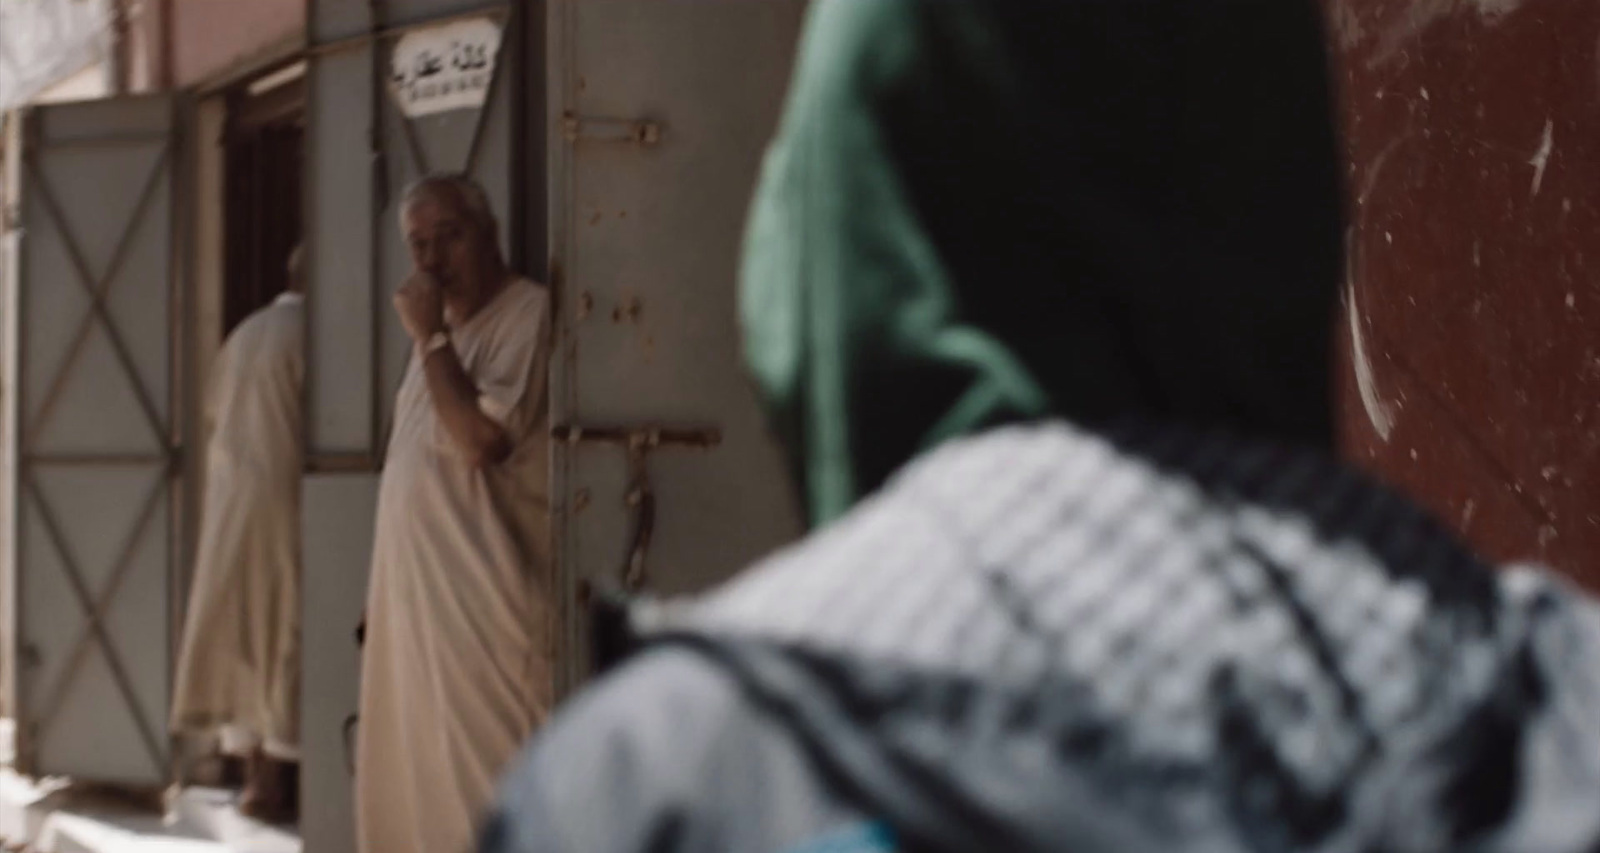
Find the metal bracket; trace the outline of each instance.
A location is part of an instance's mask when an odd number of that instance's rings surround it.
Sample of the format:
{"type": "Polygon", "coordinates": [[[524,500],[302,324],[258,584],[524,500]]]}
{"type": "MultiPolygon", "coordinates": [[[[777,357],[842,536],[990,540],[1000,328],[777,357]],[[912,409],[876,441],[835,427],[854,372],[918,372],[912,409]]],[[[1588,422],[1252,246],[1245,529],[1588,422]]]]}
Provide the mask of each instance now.
{"type": "Polygon", "coordinates": [[[599,117],[584,117],[568,112],[563,114],[563,135],[570,144],[581,141],[623,143],[629,143],[649,147],[659,144],[662,134],[662,125],[658,121],[646,119],[630,119],[599,117]]]}
{"type": "Polygon", "coordinates": [[[627,453],[629,469],[629,486],[623,502],[634,512],[633,532],[621,574],[624,589],[630,593],[639,591],[646,584],[646,560],[655,522],[656,498],[649,478],[647,461],[650,452],[666,447],[701,450],[709,450],[720,445],[722,437],[718,428],[671,428],[649,425],[630,427],[590,427],[569,424],[552,427],[552,439],[571,446],[586,442],[608,444],[624,449],[627,453]]]}

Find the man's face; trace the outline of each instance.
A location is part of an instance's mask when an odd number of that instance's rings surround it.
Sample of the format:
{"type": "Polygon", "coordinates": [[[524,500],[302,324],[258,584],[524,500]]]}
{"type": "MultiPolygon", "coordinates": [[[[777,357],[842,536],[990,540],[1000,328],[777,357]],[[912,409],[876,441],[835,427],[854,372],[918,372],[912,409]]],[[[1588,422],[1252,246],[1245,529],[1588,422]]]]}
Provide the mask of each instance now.
{"type": "Polygon", "coordinates": [[[455,200],[440,193],[434,193],[415,199],[404,212],[403,227],[409,253],[416,269],[432,276],[447,295],[465,296],[472,294],[482,284],[484,254],[480,229],[464,214],[455,200]]]}

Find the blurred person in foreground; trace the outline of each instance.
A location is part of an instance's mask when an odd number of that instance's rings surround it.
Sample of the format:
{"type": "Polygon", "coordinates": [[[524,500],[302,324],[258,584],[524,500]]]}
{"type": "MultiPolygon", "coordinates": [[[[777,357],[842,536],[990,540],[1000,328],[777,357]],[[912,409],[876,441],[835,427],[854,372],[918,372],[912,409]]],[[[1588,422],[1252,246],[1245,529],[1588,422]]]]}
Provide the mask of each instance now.
{"type": "Polygon", "coordinates": [[[287,261],[287,289],[270,304],[250,315],[229,335],[215,362],[207,400],[211,436],[207,450],[202,526],[174,690],[170,727],[175,733],[220,734],[222,753],[245,764],[245,786],[238,805],[241,813],[271,822],[291,822],[297,814],[298,738],[300,675],[300,489],[303,461],[302,389],[304,374],[304,268],[302,248],[296,246],[287,261]]]}
{"type": "Polygon", "coordinates": [[[400,204],[400,225],[414,268],[394,297],[395,311],[415,346],[396,398],[393,426],[378,497],[364,645],[356,767],[357,845],[361,853],[447,853],[470,850],[480,814],[492,800],[496,780],[551,708],[551,678],[545,374],[549,343],[549,291],[509,270],[500,247],[499,228],[484,188],[462,175],[435,175],[409,187],[400,204]]]}
{"type": "Polygon", "coordinates": [[[821,0],[812,7],[785,116],[756,197],[741,284],[748,360],[792,457],[816,532],[703,598],[636,605],[630,615],[640,649],[566,707],[505,783],[481,848],[489,853],[987,851],[991,852],[1300,851],[1595,853],[1600,838],[1600,608],[1540,569],[1489,567],[1419,509],[1333,460],[1330,339],[1342,263],[1339,171],[1320,21],[1310,0],[1186,0],[1182,2],[821,0]]]}

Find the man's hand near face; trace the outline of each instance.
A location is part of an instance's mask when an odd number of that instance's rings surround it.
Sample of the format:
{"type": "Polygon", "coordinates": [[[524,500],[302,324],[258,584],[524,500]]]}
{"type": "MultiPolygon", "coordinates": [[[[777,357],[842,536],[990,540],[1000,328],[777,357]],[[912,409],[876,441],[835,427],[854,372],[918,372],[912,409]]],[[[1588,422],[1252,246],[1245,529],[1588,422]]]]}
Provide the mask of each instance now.
{"type": "Polygon", "coordinates": [[[481,411],[477,403],[478,391],[452,346],[432,347],[431,338],[445,330],[443,292],[432,275],[418,271],[413,273],[395,293],[393,303],[401,323],[414,342],[436,413],[448,432],[456,441],[471,465],[481,468],[498,464],[510,453],[510,442],[503,428],[481,411]]]}
{"type": "Polygon", "coordinates": [[[434,277],[424,272],[416,271],[411,275],[393,297],[393,303],[403,327],[416,344],[424,345],[437,333],[444,330],[444,302],[442,290],[434,277]]]}

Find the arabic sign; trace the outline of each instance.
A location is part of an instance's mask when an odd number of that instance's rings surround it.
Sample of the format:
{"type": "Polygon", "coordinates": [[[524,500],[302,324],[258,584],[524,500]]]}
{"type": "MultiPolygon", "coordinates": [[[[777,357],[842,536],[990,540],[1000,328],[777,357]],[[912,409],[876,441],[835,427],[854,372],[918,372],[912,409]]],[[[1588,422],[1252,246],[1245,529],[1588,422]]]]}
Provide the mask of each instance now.
{"type": "Polygon", "coordinates": [[[484,103],[494,72],[501,35],[499,27],[490,19],[479,18],[411,32],[399,39],[395,45],[391,60],[390,88],[403,113],[410,118],[458,109],[479,107],[484,103]]]}

